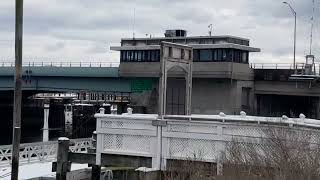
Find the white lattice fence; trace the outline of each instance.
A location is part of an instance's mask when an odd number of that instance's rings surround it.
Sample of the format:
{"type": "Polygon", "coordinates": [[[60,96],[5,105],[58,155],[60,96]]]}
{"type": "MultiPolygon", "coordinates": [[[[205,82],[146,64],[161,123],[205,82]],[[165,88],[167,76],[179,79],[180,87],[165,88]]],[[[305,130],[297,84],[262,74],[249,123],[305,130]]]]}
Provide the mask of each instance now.
{"type": "Polygon", "coordinates": [[[105,151],[122,152],[135,153],[139,153],[147,155],[152,153],[152,140],[153,142],[152,136],[131,135],[115,135],[108,134],[104,135],[104,149],[105,151]]]}
{"type": "Polygon", "coordinates": [[[169,150],[167,158],[168,159],[193,159],[204,160],[208,161],[209,160],[213,161],[216,158],[215,141],[198,139],[182,138],[168,138],[169,146],[168,144],[169,150]]]}
{"type": "Polygon", "coordinates": [[[217,124],[211,123],[210,124],[206,123],[194,123],[187,121],[168,121],[167,126],[163,128],[162,136],[164,140],[168,144],[164,144],[163,149],[165,159],[195,159],[207,161],[215,161],[217,152],[216,146],[220,146],[213,136],[217,136],[217,124]]]}
{"type": "Polygon", "coordinates": [[[306,119],[303,115],[300,118],[292,119],[286,117],[276,118],[247,116],[243,113],[239,116],[227,116],[223,114],[208,116],[201,115],[187,116],[166,116],[165,119],[158,120],[156,115],[135,115],[137,114],[114,115],[96,114],[98,139],[97,144],[97,161],[98,165],[101,153],[129,155],[152,157],[153,167],[158,168],[160,163],[164,168],[168,159],[195,159],[208,162],[220,162],[222,156],[226,151],[231,142],[235,142],[242,147],[248,147],[248,150],[266,151],[270,146],[265,144],[270,129],[284,128],[285,129],[295,129],[292,127],[298,127],[303,133],[308,135],[307,141],[314,143],[319,143],[320,131],[320,122],[316,120],[306,119]]]}
{"type": "Polygon", "coordinates": [[[88,148],[92,147],[92,139],[88,138],[85,138],[81,139],[72,139],[70,140],[71,144],[69,148],[71,152],[87,152],[88,150],[88,148]]]}
{"type": "MultiPolygon", "coordinates": [[[[56,160],[57,148],[57,142],[55,141],[51,141],[49,142],[29,143],[25,144],[21,144],[20,149],[20,165],[32,163],[43,162],[52,162],[56,160]]],[[[90,138],[85,138],[87,139],[73,139],[69,141],[71,141],[70,150],[72,152],[87,152],[88,148],[92,146],[92,142],[90,138]]],[[[12,146],[10,145],[6,145],[4,146],[0,146],[0,168],[3,167],[7,167],[9,166],[11,162],[12,152],[12,146]]]]}
{"type": "Polygon", "coordinates": [[[144,118],[144,116],[139,116],[141,117],[129,122],[125,119],[120,118],[106,119],[97,122],[97,135],[98,133],[97,151],[106,153],[119,154],[132,155],[136,155],[150,157],[154,156],[154,151],[156,140],[156,127],[152,126],[152,121],[144,118]]]}

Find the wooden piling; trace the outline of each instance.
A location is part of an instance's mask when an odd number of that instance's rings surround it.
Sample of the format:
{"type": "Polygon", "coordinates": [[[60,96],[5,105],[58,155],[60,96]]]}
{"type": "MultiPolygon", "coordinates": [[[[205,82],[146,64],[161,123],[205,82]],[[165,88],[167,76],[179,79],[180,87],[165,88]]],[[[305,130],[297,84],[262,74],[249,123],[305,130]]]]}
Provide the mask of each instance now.
{"type": "Polygon", "coordinates": [[[58,140],[58,144],[57,161],[56,178],[58,180],[66,180],[66,176],[68,171],[70,168],[70,164],[68,160],[69,146],[70,140],[67,138],[59,138],[58,140]]]}

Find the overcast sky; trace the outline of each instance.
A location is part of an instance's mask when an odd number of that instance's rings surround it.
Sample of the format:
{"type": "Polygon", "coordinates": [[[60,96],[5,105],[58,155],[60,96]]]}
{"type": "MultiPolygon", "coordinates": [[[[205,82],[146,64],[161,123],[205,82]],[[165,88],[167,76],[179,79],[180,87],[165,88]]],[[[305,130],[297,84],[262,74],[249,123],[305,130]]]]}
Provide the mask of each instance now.
{"type": "MultiPolygon", "coordinates": [[[[144,37],[148,34],[161,37],[166,29],[182,28],[188,30],[188,35],[208,35],[208,25],[213,24],[213,35],[231,35],[249,38],[251,42],[251,46],[261,48],[261,52],[251,54],[251,62],[291,62],[293,54],[293,26],[294,20],[290,9],[280,0],[24,0],[24,61],[37,60],[42,58],[46,60],[65,61],[119,61],[118,53],[109,50],[110,45],[119,45],[121,38],[132,37],[134,8],[135,10],[135,31],[136,37],[144,37]]],[[[14,21],[15,15],[14,0],[1,0],[0,5],[0,61],[14,60],[14,21]]],[[[297,47],[297,61],[304,62],[304,57],[309,51],[310,22],[312,11],[312,0],[288,0],[296,10],[298,18],[297,47]]],[[[319,12],[320,0],[315,0],[316,8],[313,54],[320,56],[319,12]]]]}

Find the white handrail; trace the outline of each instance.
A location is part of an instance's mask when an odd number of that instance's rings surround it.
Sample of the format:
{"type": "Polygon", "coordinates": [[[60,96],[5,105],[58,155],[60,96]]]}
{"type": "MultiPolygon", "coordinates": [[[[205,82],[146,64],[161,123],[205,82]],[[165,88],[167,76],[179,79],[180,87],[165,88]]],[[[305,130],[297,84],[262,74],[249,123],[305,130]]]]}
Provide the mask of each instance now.
{"type": "MultiPolygon", "coordinates": [[[[303,126],[313,128],[320,128],[320,120],[304,118],[306,117],[302,114],[299,115],[302,117],[296,118],[287,118],[286,116],[280,117],[270,117],[254,116],[232,115],[227,115],[223,116],[219,115],[202,115],[194,114],[190,116],[182,115],[167,115],[164,117],[166,121],[167,120],[180,121],[199,122],[199,121],[208,123],[217,122],[234,122],[253,123],[260,124],[260,123],[273,125],[272,124],[296,126],[303,126]]],[[[153,114],[136,114],[130,115],[124,114],[120,116],[111,114],[96,114],[95,117],[100,118],[123,119],[123,118],[127,119],[138,120],[156,120],[159,115],[153,114]]]]}

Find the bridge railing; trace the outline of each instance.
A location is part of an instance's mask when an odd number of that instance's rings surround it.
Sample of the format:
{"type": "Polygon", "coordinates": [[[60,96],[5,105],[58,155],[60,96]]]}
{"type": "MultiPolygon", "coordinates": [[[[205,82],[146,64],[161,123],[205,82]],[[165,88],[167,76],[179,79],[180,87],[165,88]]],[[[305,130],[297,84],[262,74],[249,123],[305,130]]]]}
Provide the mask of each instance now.
{"type": "MultiPolygon", "coordinates": [[[[158,120],[156,115],[142,115],[136,114],[116,115],[96,114],[97,122],[97,158],[102,153],[127,155],[148,157],[152,158],[152,164],[153,168],[165,168],[167,159],[184,159],[197,158],[202,161],[209,162],[220,162],[222,153],[226,151],[226,146],[236,138],[246,143],[251,142],[259,143],[261,139],[266,138],[265,132],[270,126],[275,127],[301,127],[313,133],[310,140],[315,143],[320,136],[320,122],[312,119],[307,119],[302,115],[298,118],[288,118],[284,116],[279,118],[260,117],[248,116],[244,114],[237,116],[227,116],[222,113],[218,115],[209,116],[205,115],[179,116],[167,116],[162,120],[158,120]]],[[[99,165],[99,158],[97,162],[99,165]]]]}
{"type": "MultiPolygon", "coordinates": [[[[118,67],[120,63],[118,62],[23,62],[23,67],[118,67]]],[[[0,62],[0,67],[14,67],[15,65],[15,63],[10,61],[11,62],[0,62]]]]}
{"type": "MultiPolygon", "coordinates": [[[[33,163],[44,162],[52,162],[56,160],[57,152],[57,148],[58,146],[57,141],[50,141],[48,142],[43,142],[31,143],[21,144],[20,147],[20,155],[19,162],[20,160],[20,165],[33,163]]],[[[87,139],[74,139],[70,140],[71,142],[70,151],[75,152],[87,152],[88,148],[92,146],[92,142],[90,138],[85,138],[87,139]]],[[[0,146],[0,168],[10,166],[12,157],[12,146],[10,145],[3,145],[5,146],[0,146]]]]}
{"type": "MultiPolygon", "coordinates": [[[[294,67],[292,63],[251,63],[250,66],[251,68],[256,69],[287,69],[291,70],[298,69],[303,69],[305,67],[305,63],[296,63],[296,67],[294,67]]],[[[320,65],[318,64],[317,64],[318,66],[320,65]]]]}
{"type": "MultiPolygon", "coordinates": [[[[251,63],[250,66],[252,69],[256,69],[273,70],[281,70],[279,69],[287,70],[295,70],[295,72],[299,74],[303,74],[305,69],[306,69],[306,64],[304,63],[296,63],[295,67],[290,63],[251,63]]],[[[315,63],[313,67],[312,65],[312,70],[314,75],[320,75],[320,63],[315,63]]]]}

